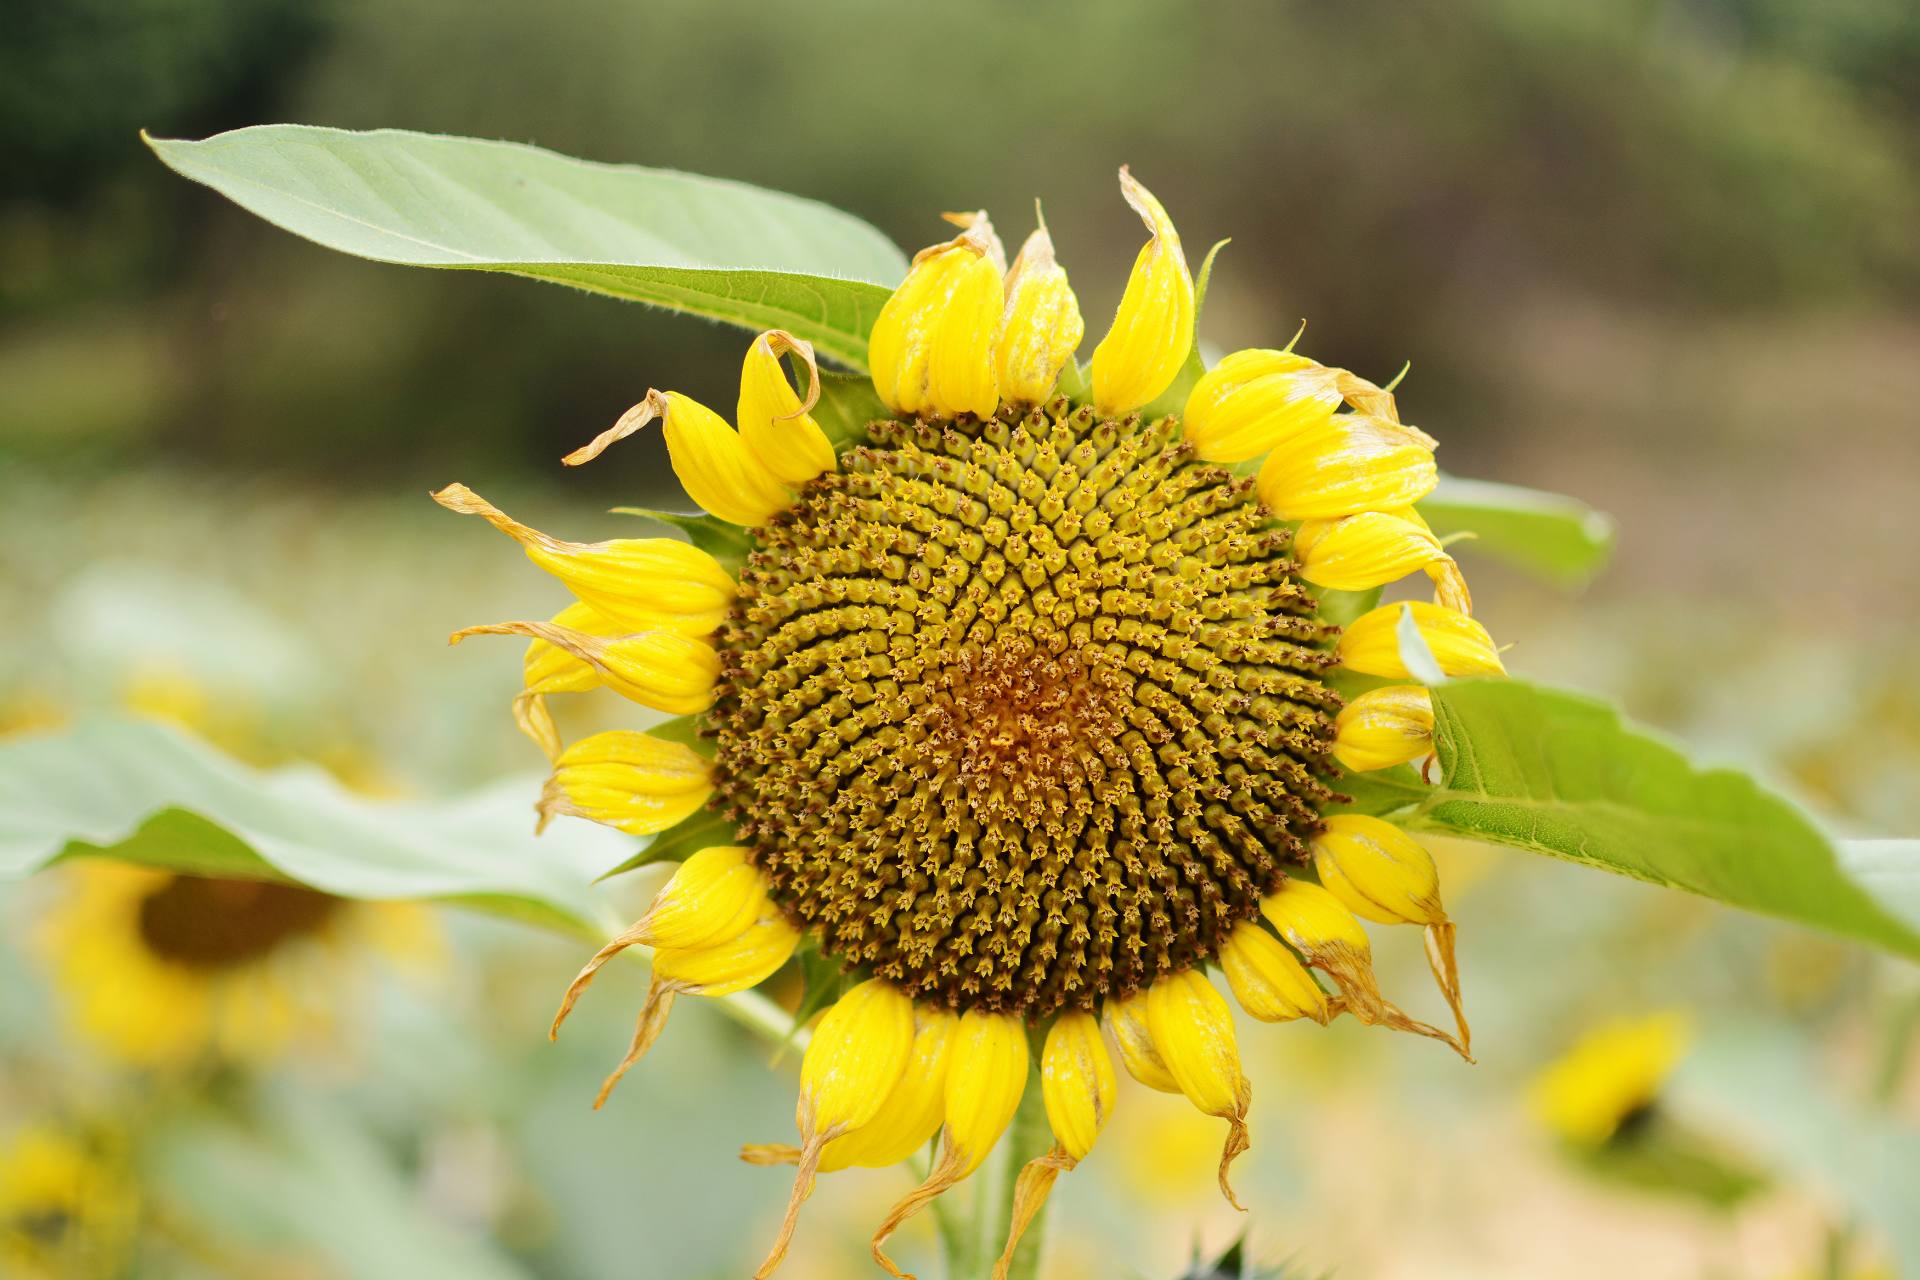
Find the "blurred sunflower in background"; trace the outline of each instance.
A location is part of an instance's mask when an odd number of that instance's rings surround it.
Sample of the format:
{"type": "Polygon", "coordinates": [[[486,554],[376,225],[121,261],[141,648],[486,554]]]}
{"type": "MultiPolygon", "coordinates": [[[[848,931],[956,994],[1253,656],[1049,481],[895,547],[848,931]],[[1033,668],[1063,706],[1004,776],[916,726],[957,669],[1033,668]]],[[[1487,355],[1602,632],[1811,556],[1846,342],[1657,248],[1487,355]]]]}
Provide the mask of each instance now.
{"type": "Polygon", "coordinates": [[[68,869],[62,893],[32,936],[74,1034],[118,1062],[138,1068],[177,1069],[207,1058],[249,1065],[273,1060],[298,1045],[319,1047],[333,1040],[341,1028],[339,1011],[355,1006],[373,960],[410,966],[435,952],[436,937],[428,911],[414,904],[350,901],[298,886],[261,881],[183,875],[110,862],[85,862],[68,869]]]}
{"type": "Polygon", "coordinates": [[[51,1124],[34,1123],[0,1136],[0,1272],[12,1280],[84,1280],[121,1274],[130,1254],[137,1207],[136,1191],[124,1168],[109,1153],[76,1132],[51,1124]]]}
{"type": "MultiPolygon", "coordinates": [[[[431,909],[416,903],[353,901],[294,884],[163,871],[108,860],[86,860],[58,872],[53,899],[26,932],[29,945],[60,995],[60,1011],[74,1035],[115,1062],[139,1069],[178,1070],[203,1061],[260,1065],[301,1046],[320,1047],[334,1041],[342,1028],[341,1013],[357,1003],[375,963],[419,973],[431,969],[440,953],[441,939],[431,909]]],[[[122,684],[120,703],[131,713],[162,722],[250,759],[272,758],[252,709],[220,695],[204,681],[174,664],[137,663],[122,684]]],[[[375,779],[378,772],[360,757],[336,754],[354,778],[375,779]]]]}
{"type": "Polygon", "coordinates": [[[1685,1053],[1692,1035],[1690,1019],[1679,1010],[1668,1010],[1640,1017],[1612,1019],[1591,1029],[1539,1074],[1530,1091],[1530,1104],[1535,1115],[1551,1133],[1577,1147],[1598,1148],[1646,1115],[1685,1053]]]}
{"type": "Polygon", "coordinates": [[[1129,1075],[1227,1122],[1218,1183],[1235,1205],[1228,1167],[1246,1148],[1251,1091],[1214,969],[1259,1021],[1353,1017],[1469,1049],[1452,933],[1429,852],[1399,827],[1353,807],[1342,777],[1414,764],[1432,754],[1433,708],[1423,680],[1504,673],[1456,562],[1412,507],[1437,484],[1433,437],[1401,421],[1393,390],[1287,349],[1241,350],[1204,369],[1193,339],[1211,256],[1196,281],[1164,205],[1123,168],[1120,188],[1148,231],[1109,332],[1082,369],[1080,308],[1043,225],[1010,263],[985,212],[947,216],[961,233],[922,251],[873,323],[872,394],[821,374],[808,344],[778,330],[760,334],[745,356],[734,425],[684,394],[654,390],[568,464],[657,422],[685,490],[711,516],[687,521],[693,542],[653,538],[570,544],[523,525],[461,484],[434,497],[507,533],[577,596],[555,619],[468,628],[531,638],[514,716],[555,762],[539,808],[661,837],[647,855],[682,862],[645,915],[592,959],[566,994],[554,1030],[604,962],[633,944],[653,946],[653,982],[628,1051],[599,1096],[649,1050],[678,995],[722,996],[761,983],[805,950],[841,973],[802,1059],[797,1144],[751,1144],[747,1160],[798,1165],[787,1216],[759,1275],[778,1267],[818,1172],[902,1163],[943,1133],[933,1166],[874,1232],[873,1258],[899,1277],[883,1246],[897,1226],[979,1168],[1014,1120],[1037,1055],[1050,1142],[1021,1171],[1002,1271],[1058,1175],[1088,1156],[1117,1100],[1110,1036],[1129,1075]],[[1380,994],[1362,921],[1420,925],[1454,1031],[1418,1023],[1380,994]],[[545,698],[601,685],[678,721],[561,744],[545,698]],[[1419,573],[1435,598],[1379,605],[1379,589],[1419,573]]]}

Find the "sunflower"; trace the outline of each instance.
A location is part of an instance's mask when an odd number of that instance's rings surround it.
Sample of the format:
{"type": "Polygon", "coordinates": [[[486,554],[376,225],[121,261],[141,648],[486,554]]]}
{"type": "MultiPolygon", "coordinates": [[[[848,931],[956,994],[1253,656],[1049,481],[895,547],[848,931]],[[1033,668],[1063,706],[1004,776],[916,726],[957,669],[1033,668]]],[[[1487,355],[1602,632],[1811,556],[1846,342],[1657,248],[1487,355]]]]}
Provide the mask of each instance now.
{"type": "Polygon", "coordinates": [[[18,1280],[73,1280],[122,1274],[129,1250],[136,1205],[135,1189],[120,1164],[72,1131],[56,1126],[36,1123],[16,1131],[0,1142],[0,1273],[18,1280]]]}
{"type": "Polygon", "coordinates": [[[1412,505],[1435,487],[1434,439],[1401,420],[1392,390],[1287,349],[1239,350],[1204,370],[1193,347],[1197,289],[1164,206],[1123,168],[1120,188],[1147,230],[1110,331],[1080,367],[1081,311],[1043,225],[1009,263],[985,212],[946,216],[960,234],[920,252],[872,326],[868,356],[878,411],[836,436],[810,345],[780,330],[759,334],[746,353],[733,424],[683,393],[655,390],[568,463],[658,423],[683,488],[704,510],[693,543],[652,537],[569,543],[527,527],[457,483],[434,497],[505,532],[576,597],[556,618],[469,628],[530,638],[514,716],[555,763],[539,808],[654,836],[691,852],[640,919],[590,960],[566,994],[554,1030],[599,968],[627,946],[653,947],[653,981],[629,1049],[599,1097],[648,1050],[678,996],[734,993],[770,977],[804,946],[838,964],[850,985],[813,1028],[801,1066],[796,1143],[749,1146],[748,1160],[798,1165],[789,1210],[760,1276],[777,1267],[818,1172],[902,1162],[940,1135],[930,1171],[875,1232],[874,1259],[899,1277],[883,1243],[902,1221],[980,1167],[1012,1120],[1036,1058],[1053,1147],[1022,1170],[1007,1257],[1058,1175],[1088,1156],[1117,1099],[1112,1043],[1128,1075],[1226,1122],[1219,1186],[1247,1141],[1251,1092],[1215,972],[1261,1022],[1352,1017],[1468,1047],[1448,921],[1429,852],[1396,825],[1347,808],[1342,772],[1395,768],[1432,754],[1433,705],[1408,665],[1453,676],[1503,674],[1457,564],[1412,505]],[[1458,1031],[1418,1024],[1380,994],[1362,921],[1425,927],[1429,959],[1458,1031]],[[599,685],[679,721],[561,744],[545,699],[599,685]],[[1378,605],[1378,589],[1415,573],[1431,579],[1433,599],[1378,605]]]}
{"type": "Polygon", "coordinates": [[[1693,1034],[1689,1017],[1676,1009],[1641,1016],[1616,1018],[1593,1027],[1537,1075],[1529,1094],[1530,1108],[1536,1119],[1562,1140],[1581,1150],[1601,1147],[1648,1113],[1689,1047],[1693,1034]]]}
{"type": "Polygon", "coordinates": [[[258,1064],[298,1045],[326,1042],[370,952],[407,965],[432,952],[436,935],[424,909],[414,904],[355,902],[291,884],[171,873],[105,861],[87,861],[69,868],[63,895],[50,909],[34,937],[76,1035],[130,1067],[176,1070],[205,1059],[258,1064]]]}

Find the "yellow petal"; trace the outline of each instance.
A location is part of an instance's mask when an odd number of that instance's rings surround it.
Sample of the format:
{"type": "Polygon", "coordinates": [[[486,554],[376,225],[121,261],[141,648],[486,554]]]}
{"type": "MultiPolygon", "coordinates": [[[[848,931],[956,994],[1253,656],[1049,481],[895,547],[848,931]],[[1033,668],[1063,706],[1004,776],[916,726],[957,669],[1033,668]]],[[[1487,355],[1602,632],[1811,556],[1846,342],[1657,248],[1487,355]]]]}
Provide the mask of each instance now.
{"type": "MultiPolygon", "coordinates": [[[[735,993],[758,984],[784,965],[798,945],[800,936],[768,898],[762,897],[761,915],[743,931],[711,945],[681,949],[664,947],[653,954],[653,979],[624,1057],[602,1084],[593,1106],[602,1107],[621,1078],[647,1053],[665,1026],[672,1005],[680,993],[716,997],[735,993]]],[[[601,967],[614,955],[639,941],[637,926],[620,935],[597,953],[571,983],[550,1028],[550,1038],[555,1038],[580,996],[601,967]]]]}
{"type": "Polygon", "coordinates": [[[1426,951],[1436,984],[1454,1013],[1461,1049],[1470,1049],[1470,1029],[1465,1018],[1455,950],[1455,928],[1441,905],[1437,872],[1430,854],[1417,840],[1392,824],[1367,815],[1345,814],[1326,817],[1325,830],[1312,841],[1315,869],[1324,887],[1357,915],[1383,924],[1410,923],[1426,926],[1426,951]]]}
{"type": "Polygon", "coordinates": [[[924,250],[916,256],[906,278],[885,303],[869,337],[869,360],[874,386],[881,399],[900,414],[949,418],[969,413],[982,418],[992,415],[1000,403],[995,353],[1002,308],[1002,268],[996,258],[998,241],[984,212],[962,216],[964,232],[953,240],[924,250]]]}
{"type": "Polygon", "coordinates": [[[710,762],[689,747],[633,731],[609,731],[585,737],[560,753],[538,805],[543,824],[558,813],[586,818],[635,835],[651,835],[670,828],[699,810],[713,791],[710,762]]]}
{"type": "Polygon", "coordinates": [[[1225,1000],[1199,970],[1193,969],[1159,978],[1148,991],[1146,1004],[1150,1031],[1156,1049],[1185,1096],[1199,1110],[1228,1121],[1229,1133],[1219,1166],[1219,1182],[1224,1196],[1237,1208],[1241,1208],[1228,1180],[1229,1165],[1250,1146],[1245,1119],[1250,1105],[1251,1085],[1241,1070],[1231,1012],[1225,1000]]]}
{"type": "Polygon", "coordinates": [[[704,510],[723,520],[747,527],[760,527],[792,503],[792,493],[759,461],[732,427],[714,411],[681,393],[649,390],[645,399],[628,410],[613,426],[562,460],[571,467],[591,461],[612,444],[631,435],[655,421],[661,421],[672,468],[688,495],[704,510]]]}
{"type": "Polygon", "coordinates": [[[1346,1009],[1365,1025],[1380,1025],[1441,1040],[1471,1061],[1465,1042],[1411,1018],[1381,995],[1371,963],[1370,941],[1355,914],[1322,886],[1292,877],[1260,902],[1261,913],[1280,935],[1313,966],[1327,973],[1339,988],[1346,1009]]]}
{"type": "Polygon", "coordinates": [[[962,1179],[982,1164],[1011,1120],[1027,1084],[1029,1054],[1024,1023],[1015,1016],[971,1010],[963,1015],[955,1034],[945,1096],[945,1144],[959,1153],[962,1179]]]}
{"type": "Polygon", "coordinates": [[[484,634],[515,634],[541,639],[594,666],[607,686],[641,704],[671,715],[695,714],[711,707],[721,664],[715,650],[703,641],[670,631],[658,630],[606,639],[543,622],[510,622],[465,628],[449,638],[456,645],[468,636],[484,634]]]}
{"type": "Polygon", "coordinates": [[[685,949],[714,946],[737,937],[771,910],[764,876],[748,859],[748,849],[743,846],[714,846],[698,851],[683,862],[633,928],[637,942],[655,947],[685,949]]]}
{"type": "Polygon", "coordinates": [[[1307,1017],[1325,1026],[1339,1010],[1289,948],[1252,921],[1244,921],[1235,927],[1221,950],[1221,964],[1237,1000],[1249,1015],[1263,1022],[1279,1022],[1307,1017]]]}
{"type": "Polygon", "coordinates": [[[1084,1011],[1074,1010],[1061,1014],[1049,1030],[1043,1049],[1042,1064],[1043,1101],[1051,1130],[1063,1149],[1077,1161],[1086,1158],[1114,1107],[1117,1094],[1117,1078],[1096,1019],[1084,1011]]]}
{"type": "Polygon", "coordinates": [[[657,950],[654,956],[655,974],[678,985],[685,993],[711,997],[726,996],[759,984],[790,960],[801,936],[774,907],[768,907],[752,925],[734,938],[705,947],[657,950]]]}
{"type": "Polygon", "coordinates": [[[908,1065],[915,1039],[914,1004],[902,991],[877,978],[851,987],[826,1013],[815,1028],[803,1059],[796,1120],[801,1136],[796,1175],[785,1217],[768,1255],[756,1275],[771,1275],[788,1251],[801,1207],[809,1196],[827,1143],[873,1120],[908,1065]]]}
{"type": "Polygon", "coordinates": [[[1323,886],[1355,914],[1382,924],[1408,923],[1427,924],[1446,919],[1439,900],[1438,877],[1431,855],[1416,840],[1392,824],[1370,815],[1340,814],[1325,818],[1325,830],[1311,841],[1316,871],[1323,886]]]}
{"type": "Polygon", "coordinates": [[[1262,502],[1283,520],[1335,519],[1368,511],[1383,511],[1408,506],[1435,489],[1438,473],[1428,439],[1411,428],[1381,418],[1351,413],[1333,415],[1318,425],[1274,446],[1258,473],[1256,488],[1262,502]]]}
{"type": "Polygon", "coordinates": [[[1340,372],[1293,352],[1268,349],[1249,349],[1230,354],[1203,375],[1190,394],[1183,415],[1183,435],[1203,460],[1229,463],[1250,460],[1326,423],[1341,405],[1340,372]]]}
{"type": "Polygon", "coordinates": [[[1430,692],[1420,685],[1394,685],[1371,690],[1356,696],[1336,715],[1333,753],[1343,766],[1358,772],[1377,770],[1417,759],[1433,750],[1434,719],[1430,692]]]}
{"type": "Polygon", "coordinates": [[[669,629],[690,636],[707,636],[723,621],[737,591],[731,577],[711,556],[688,543],[669,538],[619,539],[596,543],[573,543],[554,539],[512,519],[465,486],[454,483],[431,496],[444,507],[465,514],[477,514],[521,544],[532,561],[555,576],[594,611],[627,630],[669,629]]]}
{"type": "Polygon", "coordinates": [[[1383,605],[1366,613],[1345,628],[1338,643],[1341,664],[1354,672],[1396,679],[1411,679],[1401,653],[1398,631],[1403,615],[1409,613],[1443,674],[1453,677],[1502,675],[1506,672],[1487,628],[1466,614],[1441,605],[1414,600],[1383,605]]]}
{"type": "Polygon", "coordinates": [[[1017,1017],[974,1009],[963,1014],[955,1031],[949,1057],[944,1095],[945,1125],[940,1157],[923,1183],[893,1206],[871,1240],[871,1252],[877,1264],[898,1280],[905,1276],[885,1253],[884,1242],[900,1224],[976,1169],[989,1154],[1015,1113],[1027,1083],[1029,1056],[1024,1023],[1017,1017]]]}
{"type": "Polygon", "coordinates": [[[819,375],[812,345],[780,329],[761,333],[751,345],[743,363],[736,415],[739,434],[752,456],[782,484],[796,489],[814,478],[837,467],[835,452],[825,433],[808,412],[819,397],[819,375]],[[780,356],[788,351],[799,355],[812,374],[807,400],[803,402],[789,382],[780,356]]]}
{"type": "Polygon", "coordinates": [[[915,1040],[908,1064],[871,1121],[828,1144],[822,1156],[821,1169],[826,1172],[849,1167],[884,1167],[899,1163],[926,1147],[944,1121],[945,1084],[952,1040],[959,1023],[958,1015],[942,1007],[915,1005],[915,1040]]]}
{"type": "Polygon", "coordinates": [[[1148,404],[1170,387],[1186,360],[1193,340],[1194,288],[1177,231],[1159,201],[1123,167],[1119,170],[1123,197],[1145,222],[1151,237],[1137,257],[1111,329],[1092,354],[1091,375],[1095,407],[1105,417],[1116,417],[1148,404]]]}
{"type": "Polygon", "coordinates": [[[798,1122],[804,1138],[809,1131],[832,1138],[872,1121],[908,1063],[915,1039],[914,1007],[910,997],[881,979],[871,979],[854,986],[829,1008],[814,1030],[802,1062],[798,1122]]]}
{"type": "Polygon", "coordinates": [[[1084,335],[1084,323],[1065,271],[1057,264],[1050,236],[1044,226],[1035,230],[1021,249],[1006,280],[1001,332],[996,356],[1000,396],[1009,402],[1038,405],[1051,397],[1060,372],[1072,358],[1084,335]]]}
{"type": "Polygon", "coordinates": [[[993,1280],[1006,1280],[1025,1231],[1043,1207],[1059,1174],[1072,1169],[1089,1153],[1113,1107],[1117,1092],[1117,1080],[1096,1019],[1085,1011],[1075,1010],[1062,1014],[1048,1031],[1042,1058],[1043,1100],[1055,1141],[1050,1150],[1028,1161],[1016,1177],[1007,1241],[993,1271],[993,1280]]]}
{"type": "Polygon", "coordinates": [[[1430,530],[1409,508],[1392,511],[1369,511],[1336,519],[1305,521],[1295,535],[1294,551],[1307,581],[1333,590],[1364,591],[1390,584],[1412,572],[1452,561],[1430,530]]]}
{"type": "MultiPolygon", "coordinates": [[[[519,728],[543,748],[549,759],[557,759],[562,750],[558,732],[544,699],[554,693],[586,692],[601,686],[601,674],[589,663],[545,641],[536,639],[530,641],[523,658],[523,689],[513,700],[513,714],[519,728]]],[[[620,634],[627,629],[582,602],[574,602],[553,617],[550,625],[604,638],[620,634]]]]}
{"type": "Polygon", "coordinates": [[[1120,1050],[1122,1061],[1128,1072],[1137,1082],[1162,1092],[1179,1094],[1182,1090],[1157,1051],[1149,1029],[1146,1005],[1146,991],[1124,999],[1109,998],[1104,1005],[1106,1024],[1120,1050]]]}

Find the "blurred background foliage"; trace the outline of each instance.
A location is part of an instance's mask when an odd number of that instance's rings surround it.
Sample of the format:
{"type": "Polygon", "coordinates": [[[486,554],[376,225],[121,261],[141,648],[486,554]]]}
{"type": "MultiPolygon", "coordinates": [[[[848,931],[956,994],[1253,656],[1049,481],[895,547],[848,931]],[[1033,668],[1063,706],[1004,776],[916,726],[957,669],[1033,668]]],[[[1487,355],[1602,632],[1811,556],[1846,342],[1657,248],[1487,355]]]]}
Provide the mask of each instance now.
{"type": "MultiPolygon", "coordinates": [[[[1475,564],[1477,594],[1514,671],[1612,693],[1633,713],[1788,788],[1848,832],[1920,832],[1920,600],[1911,560],[1920,539],[1920,10],[1906,0],[1470,0],[1206,6],[982,3],[957,11],[827,0],[787,13],[762,6],[557,0],[533,9],[427,0],[21,0],[0,55],[0,725],[22,731],[94,708],[129,707],[178,720],[258,764],[308,758],[380,792],[435,795],[538,765],[504,715],[518,651],[440,643],[459,624],[551,613],[558,590],[425,502],[425,490],[459,477],[543,528],[587,539],[622,529],[605,505],[679,501],[656,439],[570,475],[555,464],[654,384],[731,404],[739,334],[508,278],[391,269],[314,249],[166,173],[137,142],[274,120],[447,131],[738,178],[848,207],[911,248],[942,235],[939,209],[988,206],[1015,239],[1039,196],[1095,331],[1115,303],[1139,233],[1112,184],[1125,160],[1163,195],[1195,252],[1224,236],[1205,335],[1221,348],[1282,342],[1307,317],[1306,351],[1381,379],[1412,359],[1402,407],[1443,439],[1450,471],[1577,493],[1621,520],[1615,568],[1578,602],[1475,564]]],[[[1346,1277],[1865,1277],[1918,1257],[1914,971],[1820,939],[1517,853],[1444,849],[1483,1062],[1477,1070],[1361,1028],[1243,1028],[1255,1083],[1254,1250],[1346,1277]],[[1542,1124],[1529,1084],[1598,1022],[1689,1009],[1687,1051],[1593,1151],[1542,1124]]],[[[557,1049],[538,1034],[578,947],[521,928],[437,912],[437,961],[366,984],[310,974],[341,1006],[331,1048],[262,1064],[212,1060],[159,1081],[73,1034],[29,925],[79,891],[61,873],[7,891],[0,1006],[0,1270],[29,1275],[33,1241],[91,1240],[46,1275],[734,1275],[777,1214],[782,1180],[735,1164],[728,1144],[786,1133],[792,1070],[709,1010],[687,1008],[635,1087],[596,1118],[585,1105],[639,993],[634,973],[595,995],[557,1049]]],[[[1098,1155],[1056,1197],[1057,1276],[1178,1275],[1198,1234],[1213,1257],[1240,1229],[1209,1191],[1217,1133],[1171,1101],[1132,1088],[1098,1155]]],[[[897,1175],[850,1173],[814,1198],[791,1275],[863,1275],[866,1226],[898,1191],[897,1175]]],[[[1399,992],[1422,990],[1415,947],[1387,938],[1383,964],[1399,992]]],[[[622,709],[586,700],[568,728],[613,722],[622,709]]]]}

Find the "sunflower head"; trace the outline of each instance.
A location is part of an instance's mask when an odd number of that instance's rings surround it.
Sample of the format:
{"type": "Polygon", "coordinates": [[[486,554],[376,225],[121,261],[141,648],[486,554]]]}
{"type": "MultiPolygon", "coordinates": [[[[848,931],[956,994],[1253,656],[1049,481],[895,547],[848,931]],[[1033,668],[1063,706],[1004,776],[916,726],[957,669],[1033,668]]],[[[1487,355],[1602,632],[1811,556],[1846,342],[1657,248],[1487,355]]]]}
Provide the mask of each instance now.
{"type": "Polygon", "coordinates": [[[177,874],[106,862],[83,862],[69,869],[63,894],[38,929],[34,941],[63,997],[77,1035],[115,1060],[133,1067],[179,1069],[209,1057],[255,1063],[276,1057],[298,1041],[324,1039],[369,952],[409,963],[432,955],[436,937],[424,909],[412,904],[355,902],[287,883],[177,874]]]}
{"type": "Polygon", "coordinates": [[[653,987],[622,1072],[651,1045],[677,995],[733,992],[770,974],[802,946],[836,962],[851,987],[820,1021],[803,1061],[798,1145],[756,1144],[748,1159],[799,1165],[790,1213],[763,1275],[777,1264],[817,1172],[897,1162],[941,1132],[933,1169],[875,1234],[875,1258],[894,1226],[976,1168],[1007,1126],[1037,1060],[1055,1145],[1019,1179],[1014,1236],[1058,1175],[1088,1155],[1115,1101],[1111,1035],[1127,1073],[1227,1123],[1219,1181],[1245,1146],[1251,1093],[1213,968],[1262,1021],[1354,1019],[1430,1035],[1467,1052],[1450,923],[1428,852],[1396,825],[1348,810],[1342,774],[1415,763],[1432,753],[1434,711],[1401,651],[1409,627],[1425,642],[1420,671],[1487,676],[1501,667],[1455,563],[1414,506],[1436,483],[1432,436],[1401,421],[1392,390],[1287,349],[1248,349],[1203,370],[1194,350],[1197,288],[1165,205],[1123,169],[1121,191],[1147,230],[1113,322],[1083,369],[1081,311],[1047,228],[1036,229],[1011,263],[985,212],[947,215],[960,233],[922,250],[874,322],[867,354],[878,409],[844,439],[822,427],[823,381],[807,345],[774,331],[748,348],[735,424],[678,392],[657,390],[567,462],[584,462],[627,434],[658,424],[688,495],[742,537],[571,543],[526,528],[458,484],[435,498],[507,531],[577,598],[553,619],[473,628],[530,638],[516,718],[558,763],[541,810],[588,816],[640,835],[687,820],[723,836],[686,860],[647,914],[594,958],[571,988],[561,1016],[607,958],[636,943],[655,947],[653,987]],[[1362,919],[1421,926],[1457,1032],[1418,1023],[1380,994],[1362,919]],[[678,720],[651,735],[622,731],[562,747],[544,698],[602,685],[678,720]],[[1377,605],[1378,589],[1413,573],[1431,579],[1434,600],[1377,605]]]}
{"type": "Polygon", "coordinates": [[[119,1275],[128,1262],[129,1240],[136,1203],[135,1188],[120,1161],[82,1133],[56,1124],[34,1123],[0,1138],[0,1273],[23,1280],[63,1280],[68,1277],[119,1275]]]}

